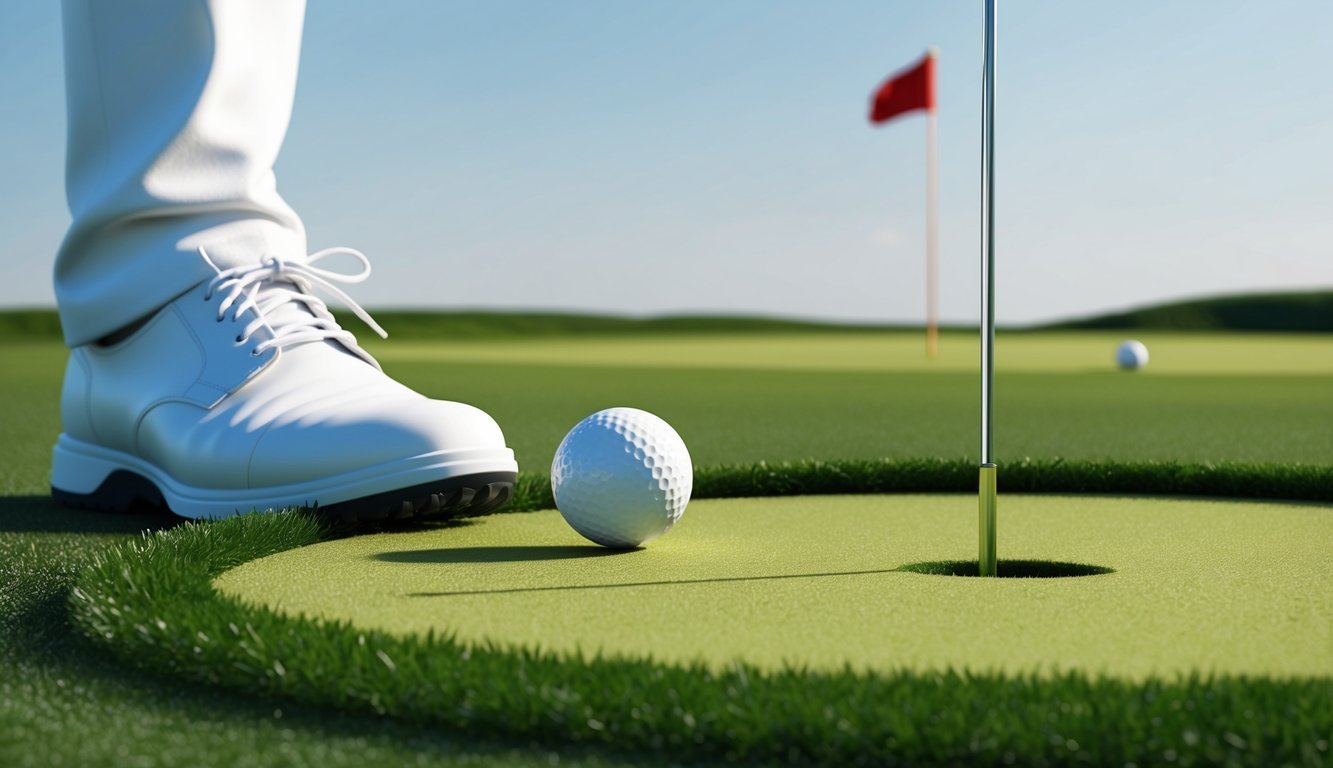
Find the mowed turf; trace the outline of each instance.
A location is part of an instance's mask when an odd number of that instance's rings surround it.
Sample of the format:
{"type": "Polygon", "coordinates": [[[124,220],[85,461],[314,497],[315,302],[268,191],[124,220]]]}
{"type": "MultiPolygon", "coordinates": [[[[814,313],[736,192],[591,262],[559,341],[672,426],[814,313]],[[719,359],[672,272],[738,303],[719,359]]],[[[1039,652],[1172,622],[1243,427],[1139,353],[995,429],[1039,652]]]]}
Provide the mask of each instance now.
{"type": "MultiPolygon", "coordinates": [[[[769,335],[720,339],[702,335],[469,342],[385,342],[373,347],[390,373],[432,397],[470,402],[495,415],[524,468],[545,472],[561,436],[584,416],[611,405],[631,405],[654,411],[673,424],[689,444],[694,461],[701,466],[784,460],[897,457],[976,458],[979,395],[973,335],[945,334],[939,368],[927,367],[918,333],[769,335]]],[[[1001,463],[1026,457],[1174,461],[1249,461],[1333,465],[1333,396],[1333,372],[1315,372],[1333,365],[1333,338],[1319,335],[1199,334],[1150,337],[1154,360],[1143,373],[1121,373],[1110,365],[1116,335],[1071,332],[1015,335],[1000,339],[1046,367],[1024,369],[1000,354],[996,391],[996,453],[1001,463]],[[1208,366],[1166,375],[1176,358],[1209,361],[1208,366]]],[[[51,444],[59,427],[57,400],[66,352],[59,345],[0,344],[9,366],[0,385],[9,407],[5,417],[11,460],[0,468],[0,492],[43,486],[51,444]]]]}
{"type": "MultiPolygon", "coordinates": [[[[938,361],[926,361],[919,333],[769,334],[746,336],[670,336],[384,344],[374,347],[394,373],[433,396],[469,400],[493,413],[508,433],[522,466],[545,471],[560,437],[584,415],[611,405],[632,405],[652,410],[670,421],[686,439],[696,463],[703,465],[783,460],[931,456],[976,458],[979,389],[974,334],[945,333],[938,361]]],[[[997,361],[995,449],[1001,462],[1024,457],[1180,461],[1276,461],[1333,466],[1333,432],[1315,425],[1333,423],[1333,338],[1317,335],[1201,334],[1143,334],[1154,356],[1146,371],[1124,374],[1111,364],[1118,335],[1095,333],[1001,334],[997,361]]]]}
{"type": "MultiPolygon", "coordinates": [[[[927,359],[921,332],[898,331],[833,333],[826,331],[816,333],[784,332],[693,335],[587,336],[554,339],[452,340],[387,342],[372,341],[371,348],[386,361],[488,362],[609,367],[666,367],[844,371],[976,372],[978,364],[977,333],[949,331],[941,333],[937,358],[927,359]]],[[[1151,364],[1139,375],[1220,374],[1288,374],[1333,375],[1333,339],[1321,334],[1261,334],[1145,331],[1132,334],[1150,348],[1151,364]]],[[[1130,336],[1123,332],[1087,331],[1079,332],[1000,332],[996,341],[996,369],[1001,372],[1103,372],[1113,368],[1116,346],[1130,336]]]]}
{"type": "Polygon", "coordinates": [[[677,529],[642,550],[618,553],[586,543],[553,511],[497,517],[451,528],[340,539],[288,551],[242,565],[214,582],[223,593],[283,611],[399,633],[453,634],[464,642],[649,658],[670,663],[704,661],[719,670],[738,660],[771,670],[787,666],[834,672],[838,669],[1047,673],[1075,670],[1130,679],[1216,674],[1292,677],[1333,674],[1333,604],[1326,587],[1333,579],[1333,508],[1321,505],[1103,497],[1009,496],[1002,499],[1001,559],[1032,559],[1103,566],[1113,572],[1089,577],[986,579],[914,574],[896,569],[915,562],[975,558],[975,498],[947,494],[733,499],[694,502],[677,529]]]}

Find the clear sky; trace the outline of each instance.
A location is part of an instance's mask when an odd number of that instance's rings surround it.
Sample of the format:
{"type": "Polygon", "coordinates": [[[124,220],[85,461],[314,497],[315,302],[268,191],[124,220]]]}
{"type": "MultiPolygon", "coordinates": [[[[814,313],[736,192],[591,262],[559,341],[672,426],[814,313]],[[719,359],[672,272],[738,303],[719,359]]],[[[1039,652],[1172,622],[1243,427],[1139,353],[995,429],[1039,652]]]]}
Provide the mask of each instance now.
{"type": "MultiPolygon", "coordinates": [[[[295,113],[278,171],[279,188],[305,219],[313,248],[349,244],[370,254],[376,275],[353,292],[366,306],[557,308],[639,314],[723,311],[919,323],[924,308],[924,117],[908,116],[875,130],[866,123],[867,97],[882,78],[937,45],[942,159],[942,311],[948,322],[976,322],[981,2],[623,0],[316,1],[309,10],[295,113]]],[[[1064,2],[1001,0],[997,137],[998,317],[1017,324],[1216,292],[1333,287],[1333,3],[1328,0],[1064,2]]],[[[64,123],[58,2],[0,3],[0,251],[10,264],[0,285],[0,306],[51,304],[50,261],[68,220],[62,191],[64,123]]]]}

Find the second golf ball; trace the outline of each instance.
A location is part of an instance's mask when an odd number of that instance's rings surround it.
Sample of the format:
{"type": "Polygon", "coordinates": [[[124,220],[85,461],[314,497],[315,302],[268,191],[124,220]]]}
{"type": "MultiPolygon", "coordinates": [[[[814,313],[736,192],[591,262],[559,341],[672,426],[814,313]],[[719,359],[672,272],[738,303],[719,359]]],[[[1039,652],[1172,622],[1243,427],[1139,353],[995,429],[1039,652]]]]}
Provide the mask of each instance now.
{"type": "Polygon", "coordinates": [[[606,547],[631,548],[646,544],[669,530],[681,517],[692,493],[692,462],[683,440],[669,424],[653,414],[634,408],[618,407],[600,411],[579,422],[560,443],[552,463],[551,479],[556,505],[568,524],[585,537],[606,547]]]}
{"type": "Polygon", "coordinates": [[[1138,340],[1127,340],[1120,344],[1116,353],[1116,358],[1119,368],[1123,370],[1137,370],[1147,365],[1149,358],[1148,348],[1138,340]]]}

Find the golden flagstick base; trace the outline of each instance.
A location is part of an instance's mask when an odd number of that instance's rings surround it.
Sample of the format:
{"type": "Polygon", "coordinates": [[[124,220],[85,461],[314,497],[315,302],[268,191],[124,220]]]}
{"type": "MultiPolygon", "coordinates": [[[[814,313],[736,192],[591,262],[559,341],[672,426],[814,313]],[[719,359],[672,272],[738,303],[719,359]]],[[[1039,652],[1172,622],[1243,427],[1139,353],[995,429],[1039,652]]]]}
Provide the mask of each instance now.
{"type": "Polygon", "coordinates": [[[979,576],[997,577],[996,525],[997,515],[997,466],[991,463],[981,465],[979,472],[979,576]]]}

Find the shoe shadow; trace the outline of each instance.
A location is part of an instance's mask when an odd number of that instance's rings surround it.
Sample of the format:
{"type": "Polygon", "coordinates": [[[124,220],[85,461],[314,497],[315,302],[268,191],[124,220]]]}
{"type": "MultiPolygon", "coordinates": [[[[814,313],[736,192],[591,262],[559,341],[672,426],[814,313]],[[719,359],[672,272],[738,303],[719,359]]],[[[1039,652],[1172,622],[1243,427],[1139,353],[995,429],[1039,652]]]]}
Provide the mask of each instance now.
{"type": "Polygon", "coordinates": [[[182,520],[170,513],[139,510],[124,513],[83,510],[62,506],[48,496],[42,495],[0,497],[0,533],[111,533],[136,534],[146,530],[157,530],[174,527],[182,520]]]}
{"type": "Polygon", "coordinates": [[[613,556],[638,550],[618,550],[589,545],[569,545],[565,546],[508,546],[447,548],[385,552],[372,555],[372,559],[385,562],[421,564],[445,564],[529,562],[613,556]]]}

